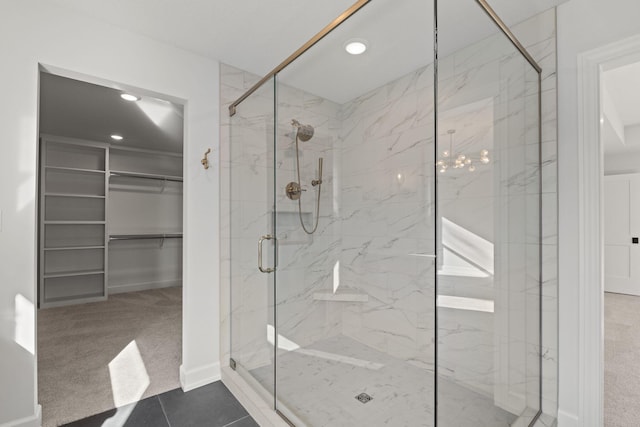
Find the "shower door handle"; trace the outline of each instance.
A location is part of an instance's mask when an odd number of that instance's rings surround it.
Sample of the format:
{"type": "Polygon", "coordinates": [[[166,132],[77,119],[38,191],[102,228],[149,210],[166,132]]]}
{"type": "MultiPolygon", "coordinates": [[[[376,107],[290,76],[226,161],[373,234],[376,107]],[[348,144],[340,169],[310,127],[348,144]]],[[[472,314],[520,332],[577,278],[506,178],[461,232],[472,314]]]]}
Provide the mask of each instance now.
{"type": "Polygon", "coordinates": [[[264,235],[259,239],[258,244],[258,268],[260,272],[265,273],[271,273],[276,271],[277,261],[277,240],[275,236],[269,235],[264,235]],[[276,246],[274,254],[274,267],[272,268],[266,267],[268,268],[263,268],[262,257],[262,247],[264,240],[273,240],[276,246]]]}

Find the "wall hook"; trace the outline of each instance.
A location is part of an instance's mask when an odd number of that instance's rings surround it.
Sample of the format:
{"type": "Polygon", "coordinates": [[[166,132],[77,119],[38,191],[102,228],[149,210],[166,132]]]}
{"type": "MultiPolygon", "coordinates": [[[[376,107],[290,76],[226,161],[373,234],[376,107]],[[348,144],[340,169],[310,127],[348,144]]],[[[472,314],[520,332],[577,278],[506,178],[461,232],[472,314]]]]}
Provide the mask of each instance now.
{"type": "Polygon", "coordinates": [[[204,152],[204,157],[201,161],[202,164],[205,170],[209,168],[209,161],[207,156],[211,151],[211,149],[209,147],[205,153],[204,152]]]}

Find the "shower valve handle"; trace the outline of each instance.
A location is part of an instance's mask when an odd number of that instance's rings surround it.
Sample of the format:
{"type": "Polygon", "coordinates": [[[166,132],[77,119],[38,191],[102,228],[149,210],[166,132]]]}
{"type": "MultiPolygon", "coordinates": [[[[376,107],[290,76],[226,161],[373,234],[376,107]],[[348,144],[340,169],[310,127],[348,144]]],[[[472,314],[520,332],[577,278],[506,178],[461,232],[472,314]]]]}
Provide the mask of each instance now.
{"type": "Polygon", "coordinates": [[[285,192],[288,198],[292,200],[297,200],[300,198],[301,194],[302,191],[306,191],[306,189],[302,188],[299,183],[295,182],[289,182],[285,188],[285,192]]]}

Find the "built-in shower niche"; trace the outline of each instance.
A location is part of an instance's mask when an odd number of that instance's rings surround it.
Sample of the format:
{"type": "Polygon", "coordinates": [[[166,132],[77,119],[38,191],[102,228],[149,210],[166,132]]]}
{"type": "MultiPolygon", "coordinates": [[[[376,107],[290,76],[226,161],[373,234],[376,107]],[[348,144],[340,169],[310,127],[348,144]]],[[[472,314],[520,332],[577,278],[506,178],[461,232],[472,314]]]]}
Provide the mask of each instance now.
{"type": "Polygon", "coordinates": [[[299,217],[301,216],[303,221],[307,224],[312,224],[313,220],[313,213],[309,211],[303,211],[300,215],[296,209],[296,211],[291,211],[279,210],[271,213],[275,218],[272,219],[276,226],[279,246],[296,245],[307,245],[311,243],[313,239],[313,235],[306,234],[301,230],[299,217]]]}

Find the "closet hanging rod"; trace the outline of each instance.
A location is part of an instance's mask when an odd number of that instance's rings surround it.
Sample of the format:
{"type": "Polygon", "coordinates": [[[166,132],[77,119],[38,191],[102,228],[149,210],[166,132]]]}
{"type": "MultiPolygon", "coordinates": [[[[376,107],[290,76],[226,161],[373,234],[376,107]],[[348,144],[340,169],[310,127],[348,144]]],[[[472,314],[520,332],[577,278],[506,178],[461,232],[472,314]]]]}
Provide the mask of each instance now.
{"type": "Polygon", "coordinates": [[[109,238],[110,241],[117,240],[132,240],[155,239],[177,238],[181,238],[184,236],[180,233],[175,233],[171,234],[126,234],[110,235],[109,238]]]}
{"type": "Polygon", "coordinates": [[[150,179],[163,181],[184,182],[182,177],[175,176],[161,175],[140,173],[130,172],[114,171],[110,171],[110,176],[133,177],[133,178],[150,179]]]}

